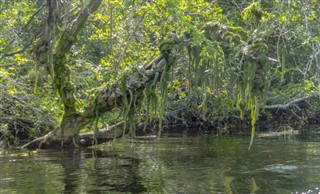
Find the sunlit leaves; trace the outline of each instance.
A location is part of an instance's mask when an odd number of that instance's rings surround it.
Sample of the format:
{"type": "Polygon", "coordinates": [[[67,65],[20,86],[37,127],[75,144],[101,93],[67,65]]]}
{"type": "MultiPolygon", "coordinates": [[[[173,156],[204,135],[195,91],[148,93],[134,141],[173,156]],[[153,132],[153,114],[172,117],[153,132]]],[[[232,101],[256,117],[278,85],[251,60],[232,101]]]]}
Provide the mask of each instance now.
{"type": "MultiPolygon", "coordinates": [[[[190,106],[197,107],[205,112],[202,116],[225,115],[232,109],[237,110],[236,104],[239,93],[236,87],[239,80],[258,77],[253,73],[242,74],[247,70],[245,66],[248,62],[244,56],[244,50],[259,42],[269,46],[260,52],[273,59],[273,62],[266,61],[262,64],[268,74],[258,79],[266,80],[271,79],[271,95],[284,91],[288,94],[288,98],[299,93],[312,93],[318,89],[318,81],[314,75],[319,65],[317,61],[319,50],[319,11],[317,1],[264,1],[244,2],[236,1],[238,5],[233,2],[197,0],[174,0],[138,1],[104,0],[102,5],[97,12],[93,13],[79,36],[66,61],[72,72],[69,79],[77,85],[76,95],[82,100],[91,95],[94,88],[112,83],[122,76],[121,75],[149,62],[158,55],[161,42],[168,40],[181,40],[180,50],[175,51],[178,59],[171,74],[172,80],[169,90],[169,98],[182,101],[190,98],[190,106]],[[296,77],[293,71],[301,72],[296,77]]],[[[37,37],[38,33],[42,33],[46,20],[45,9],[41,10],[28,24],[29,20],[44,1],[7,1],[8,4],[0,4],[0,69],[1,83],[8,85],[7,94],[20,96],[22,91],[30,92],[37,81],[38,87],[37,95],[43,95],[49,93],[53,89],[43,67],[38,67],[39,74],[34,69],[34,63],[30,55],[28,48],[23,52],[6,56],[31,44],[32,39],[37,37]],[[18,87],[12,83],[23,82],[23,87],[18,87]],[[39,80],[34,78],[39,75],[39,80]]],[[[57,23],[58,29],[53,39],[58,39],[61,35],[65,26],[63,22],[72,22],[76,17],[76,12],[86,6],[91,1],[60,1],[61,17],[57,23]]],[[[43,113],[53,114],[56,110],[48,97],[40,100],[47,102],[40,105],[50,107],[42,109],[43,113]]],[[[260,51],[247,54],[256,58],[260,51]]],[[[282,100],[269,100],[268,103],[280,103],[282,100]]],[[[253,100],[248,96],[247,100],[253,100]]],[[[253,106],[248,108],[257,108],[253,106]]]]}
{"type": "Polygon", "coordinates": [[[17,62],[18,65],[20,65],[24,64],[29,61],[28,59],[24,57],[19,54],[17,54],[16,56],[15,54],[14,61],[17,62]]]}
{"type": "Polygon", "coordinates": [[[254,26],[254,24],[258,24],[260,21],[262,16],[261,7],[260,3],[258,2],[254,2],[252,3],[242,11],[241,15],[244,21],[252,23],[254,26]]]}

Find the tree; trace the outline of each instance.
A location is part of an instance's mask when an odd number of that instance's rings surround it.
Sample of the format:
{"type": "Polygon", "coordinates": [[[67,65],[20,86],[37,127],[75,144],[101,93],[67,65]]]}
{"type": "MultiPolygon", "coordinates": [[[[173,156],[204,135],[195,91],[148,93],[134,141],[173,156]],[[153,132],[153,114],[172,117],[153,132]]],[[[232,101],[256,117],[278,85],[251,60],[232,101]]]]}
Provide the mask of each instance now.
{"type": "MultiPolygon", "coordinates": [[[[0,97],[6,100],[5,108],[0,107],[3,115],[14,115],[14,112],[7,113],[10,106],[16,107],[26,101],[23,93],[30,95],[28,102],[34,101],[41,104],[41,111],[28,112],[33,118],[37,118],[44,113],[45,107],[50,107],[53,122],[60,122],[59,126],[47,135],[26,145],[45,147],[56,145],[62,146],[87,145],[109,139],[129,131],[133,134],[137,125],[158,118],[160,128],[165,117],[179,118],[184,121],[196,117],[204,121],[218,120],[225,117],[243,118],[250,111],[252,139],[261,110],[282,107],[274,104],[281,104],[290,99],[287,107],[314,94],[317,89],[317,78],[309,69],[317,70],[318,43],[317,18],[318,13],[315,2],[311,1],[300,8],[300,2],[294,1],[285,3],[264,1],[258,2],[235,1],[211,3],[201,0],[191,2],[167,0],[151,1],[111,1],[93,0],[81,3],[74,1],[64,2],[48,0],[44,2],[29,1],[0,5],[5,14],[1,18],[15,18],[1,26],[3,32],[15,31],[15,35],[4,33],[1,39],[1,72],[5,78],[1,83],[9,93],[0,97]],[[107,121],[116,125],[104,131],[96,130],[105,125],[104,118],[109,114],[117,115],[107,121]],[[13,81],[22,77],[21,83],[28,81],[29,86],[17,88],[13,81]],[[80,134],[83,129],[95,131],[80,134]],[[9,64],[14,64],[13,68],[5,69],[9,64]],[[23,77],[23,69],[27,70],[23,77]],[[18,16],[19,11],[24,14],[18,16]],[[285,95],[280,94],[285,90],[285,95]]],[[[0,125],[5,130],[15,125],[7,119],[0,125]]],[[[32,105],[29,110],[35,110],[32,105]]]]}
{"type": "MultiPolygon", "coordinates": [[[[67,142],[70,144],[71,140],[75,141],[74,138],[84,126],[104,112],[116,106],[126,105],[128,114],[133,107],[133,94],[144,88],[144,84],[152,79],[153,83],[163,79],[162,71],[168,71],[169,66],[172,65],[174,59],[170,55],[172,43],[168,42],[162,43],[160,49],[162,54],[149,64],[139,69],[138,75],[140,80],[130,80],[130,86],[126,85],[128,83],[122,83],[118,85],[114,84],[112,89],[108,87],[104,88],[97,94],[92,102],[86,107],[82,113],[79,113],[76,108],[75,86],[71,83],[70,70],[67,64],[67,56],[71,48],[77,40],[77,37],[91,13],[98,9],[102,1],[92,1],[82,9],[79,10],[74,20],[63,27],[64,29],[55,42],[55,34],[59,31],[55,23],[65,23],[56,20],[62,16],[57,15],[59,4],[53,1],[46,1],[47,13],[47,20],[44,26],[44,31],[35,42],[33,47],[30,49],[35,61],[41,66],[46,66],[53,80],[53,85],[55,90],[60,98],[64,108],[64,114],[61,122],[60,127],[43,137],[33,142],[40,142],[40,148],[50,140],[51,145],[52,141],[67,142]]],[[[9,55],[16,53],[10,53],[9,55]]]]}

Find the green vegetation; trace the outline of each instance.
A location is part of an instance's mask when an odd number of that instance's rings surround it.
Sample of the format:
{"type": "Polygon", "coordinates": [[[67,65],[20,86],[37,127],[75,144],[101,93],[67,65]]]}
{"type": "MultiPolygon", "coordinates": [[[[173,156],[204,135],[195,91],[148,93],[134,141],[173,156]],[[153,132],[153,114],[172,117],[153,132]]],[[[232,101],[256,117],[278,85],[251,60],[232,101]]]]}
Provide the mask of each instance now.
{"type": "Polygon", "coordinates": [[[319,113],[319,52],[320,48],[319,35],[319,8],[316,0],[306,2],[296,1],[214,1],[196,0],[118,1],[102,0],[80,1],[12,1],[0,0],[0,139],[10,144],[41,137],[33,142],[32,146],[49,147],[58,142],[60,146],[87,146],[107,140],[128,132],[134,137],[137,131],[169,129],[171,125],[178,125],[185,128],[197,128],[204,127],[215,130],[219,133],[228,133],[239,127],[245,130],[251,130],[251,147],[257,125],[275,123],[281,128],[285,125],[297,127],[309,124],[316,124],[319,113]]]}

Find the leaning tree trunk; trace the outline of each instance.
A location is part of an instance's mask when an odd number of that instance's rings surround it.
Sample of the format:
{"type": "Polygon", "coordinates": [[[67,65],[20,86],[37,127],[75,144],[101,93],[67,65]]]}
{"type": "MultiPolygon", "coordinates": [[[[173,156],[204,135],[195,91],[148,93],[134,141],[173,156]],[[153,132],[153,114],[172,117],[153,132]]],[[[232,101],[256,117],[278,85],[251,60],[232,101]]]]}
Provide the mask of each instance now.
{"type": "MultiPolygon", "coordinates": [[[[173,42],[165,42],[160,46],[161,54],[152,61],[146,65],[133,71],[130,75],[124,77],[118,82],[106,87],[99,91],[96,97],[89,106],[87,106],[81,114],[76,112],[71,106],[65,106],[65,112],[61,124],[61,130],[58,129],[23,146],[22,148],[26,148],[30,149],[41,148],[66,147],[89,146],[95,143],[101,143],[119,136],[123,134],[124,126],[125,122],[121,122],[102,131],[79,134],[79,131],[95,118],[113,109],[113,108],[128,105],[127,109],[133,109],[141,104],[142,98],[141,100],[142,93],[146,87],[153,87],[156,83],[160,81],[164,74],[167,74],[169,70],[175,61],[175,56],[171,51],[173,42]],[[126,99],[128,103],[124,103],[126,99]],[[135,101],[132,99],[138,99],[135,101]]],[[[69,94],[66,92],[62,92],[62,94],[69,94]]],[[[67,96],[63,99],[69,99],[67,96]]],[[[70,104],[74,103],[72,100],[70,104]]]]}

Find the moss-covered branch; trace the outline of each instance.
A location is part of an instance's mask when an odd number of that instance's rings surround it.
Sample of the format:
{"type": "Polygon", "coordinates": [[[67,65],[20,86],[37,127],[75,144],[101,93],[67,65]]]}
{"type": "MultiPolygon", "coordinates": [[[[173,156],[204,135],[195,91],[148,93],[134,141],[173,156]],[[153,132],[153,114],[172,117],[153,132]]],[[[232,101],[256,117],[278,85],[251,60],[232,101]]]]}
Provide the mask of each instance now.
{"type": "Polygon", "coordinates": [[[75,126],[72,122],[77,122],[80,117],[75,107],[76,100],[74,95],[75,87],[71,80],[70,73],[71,73],[67,63],[68,62],[67,57],[71,48],[77,41],[77,37],[91,13],[95,12],[101,4],[102,0],[91,0],[89,4],[84,9],[80,10],[76,17],[65,29],[60,35],[56,25],[60,18],[57,14],[58,7],[56,2],[52,0],[47,0],[46,6],[47,8],[47,17],[44,32],[40,38],[35,42],[31,51],[36,62],[41,65],[46,65],[49,72],[53,79],[53,84],[56,92],[59,96],[64,107],[64,112],[65,112],[60,125],[61,131],[57,130],[58,135],[69,137],[74,135],[76,131],[72,128],[75,126]]]}
{"type": "MultiPolygon", "coordinates": [[[[142,67],[134,70],[117,82],[100,90],[96,95],[95,99],[87,106],[81,114],[74,109],[74,103],[73,90],[71,86],[67,85],[63,89],[61,98],[64,100],[65,112],[61,124],[61,128],[64,129],[62,137],[60,130],[56,130],[43,137],[23,146],[23,148],[33,149],[37,143],[40,148],[47,148],[51,145],[55,145],[62,140],[63,146],[70,147],[70,143],[77,144],[81,144],[81,146],[85,146],[92,145],[93,133],[89,133],[84,135],[79,135],[79,131],[85,127],[90,122],[106,112],[111,110],[116,107],[127,106],[126,109],[134,114],[134,106],[140,106],[142,99],[142,94],[145,88],[151,85],[152,87],[161,80],[162,74],[167,73],[170,68],[175,62],[175,56],[171,51],[172,45],[171,45],[166,49],[157,57],[149,63],[142,67]]],[[[118,136],[120,129],[122,130],[125,124],[125,122],[107,130],[98,132],[96,135],[97,141],[99,143],[114,137],[114,135],[118,136]]],[[[64,74],[61,78],[64,83],[70,84],[69,75],[64,74]]]]}

